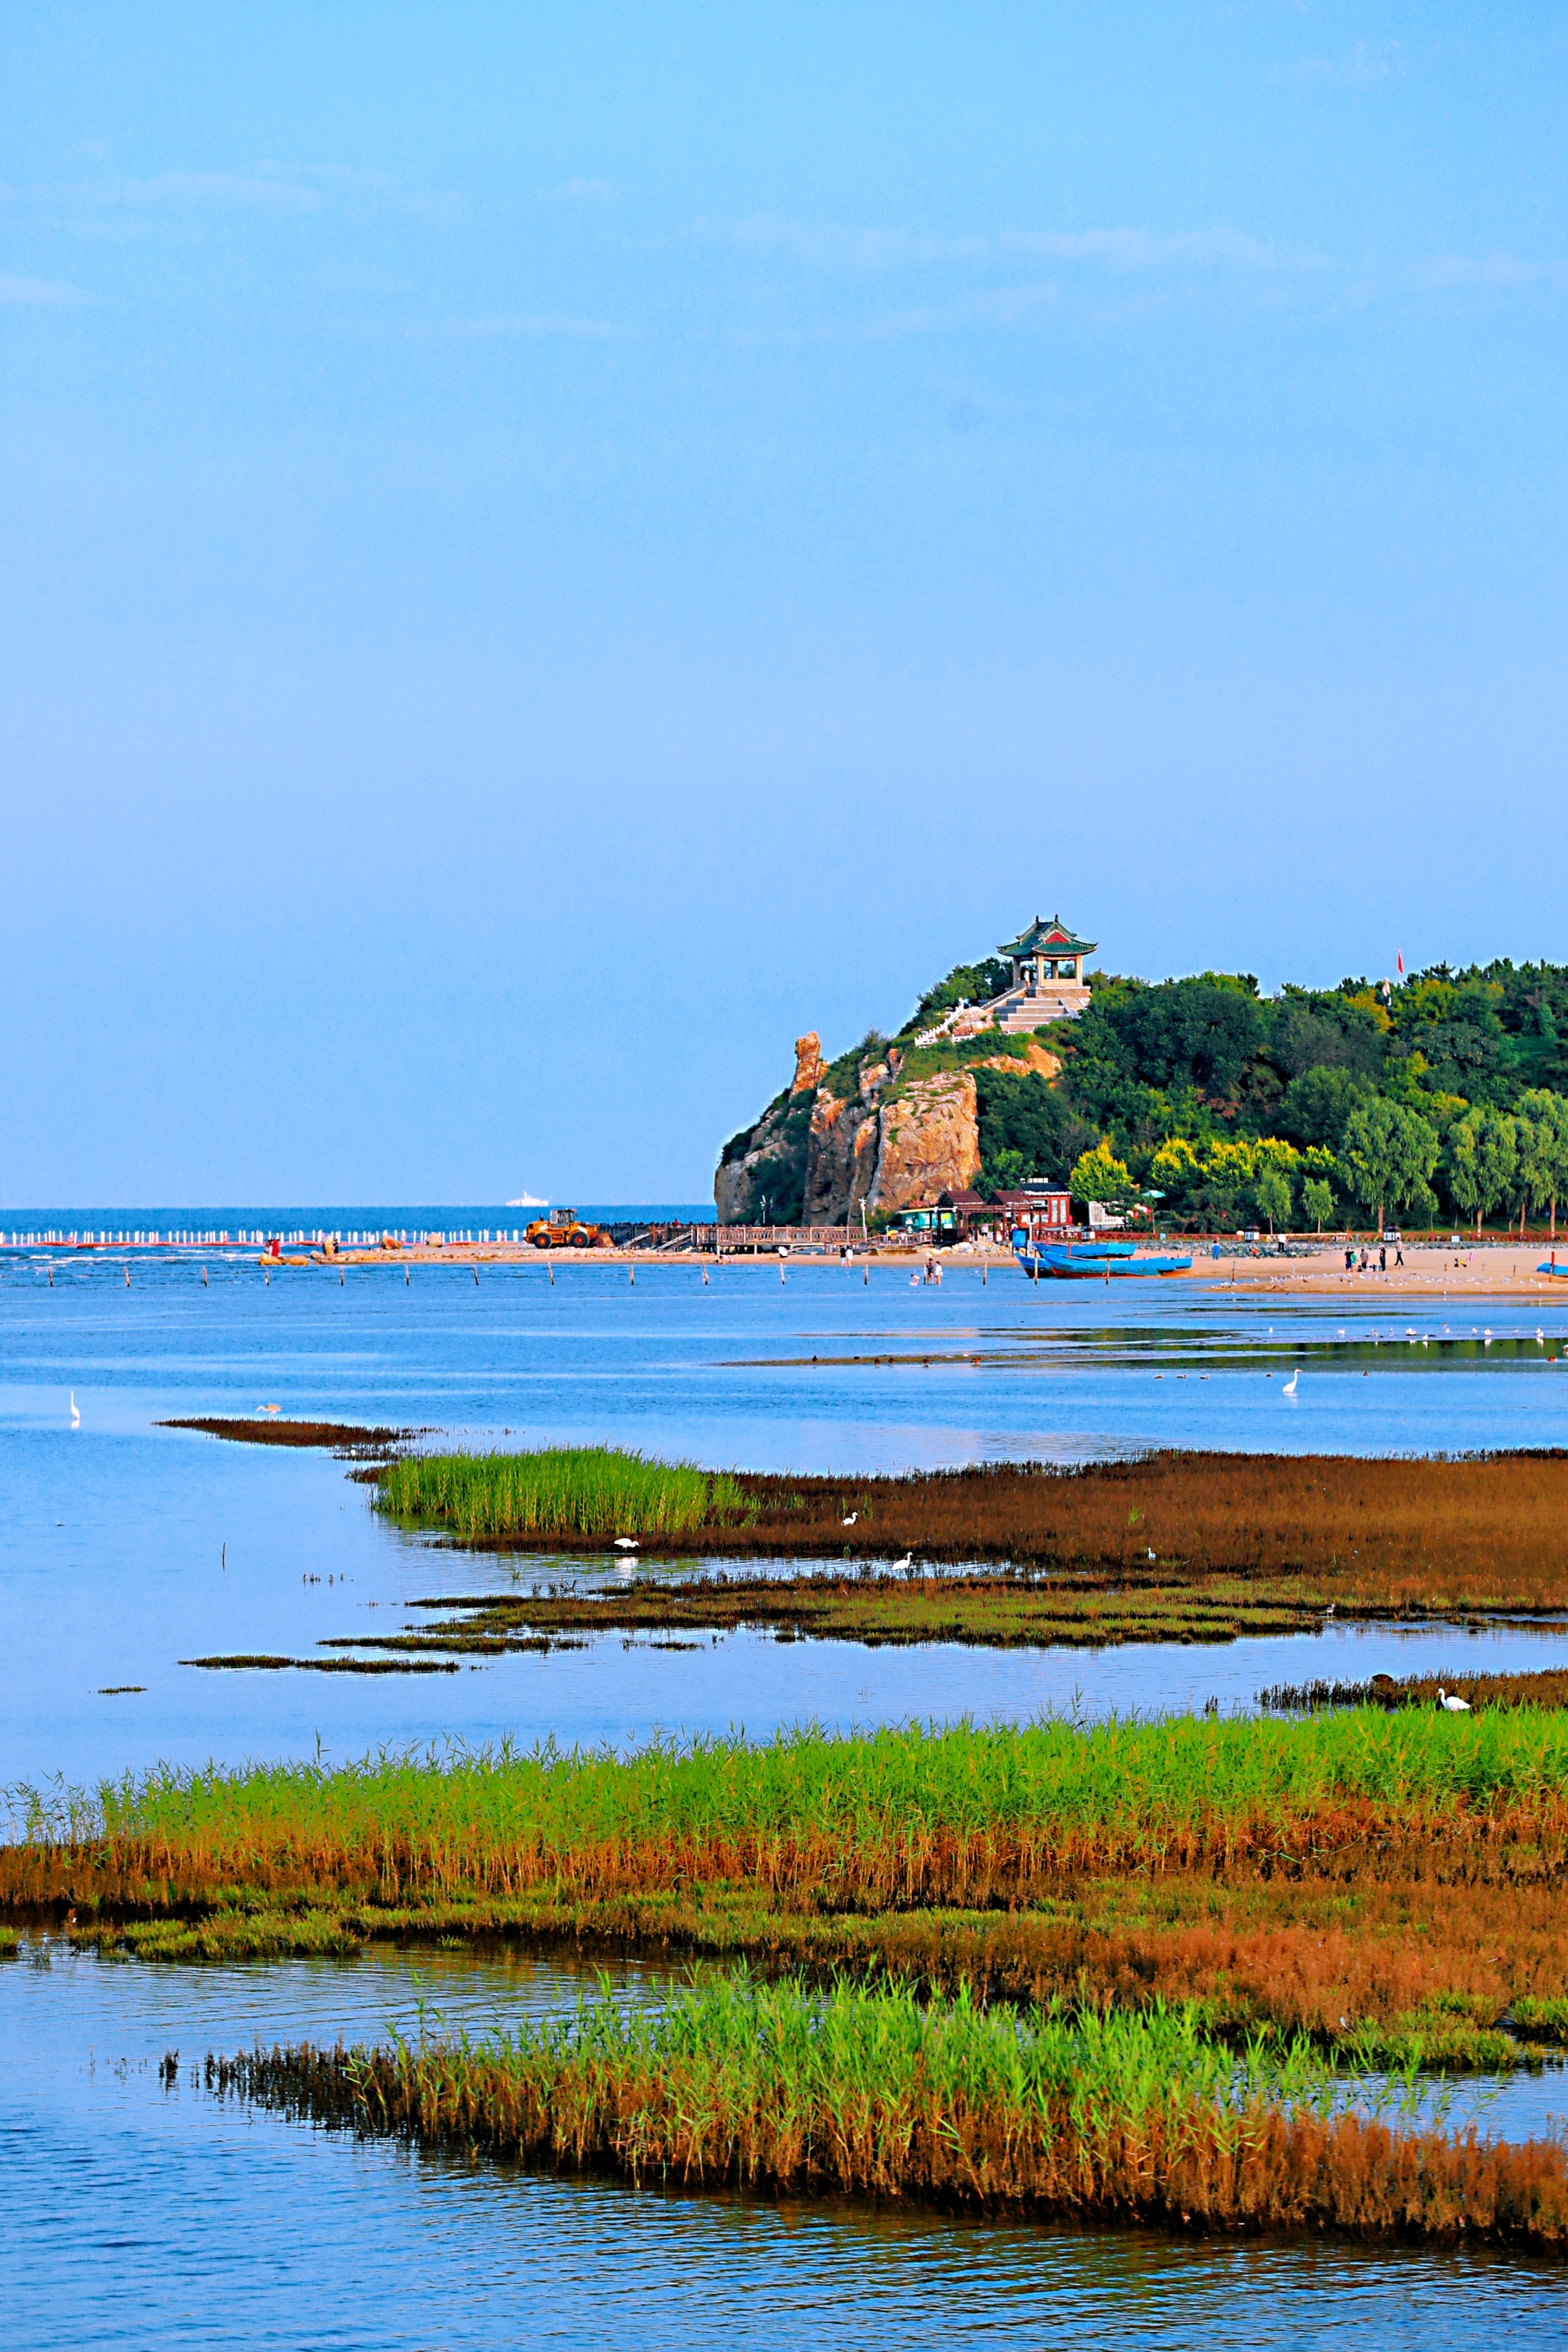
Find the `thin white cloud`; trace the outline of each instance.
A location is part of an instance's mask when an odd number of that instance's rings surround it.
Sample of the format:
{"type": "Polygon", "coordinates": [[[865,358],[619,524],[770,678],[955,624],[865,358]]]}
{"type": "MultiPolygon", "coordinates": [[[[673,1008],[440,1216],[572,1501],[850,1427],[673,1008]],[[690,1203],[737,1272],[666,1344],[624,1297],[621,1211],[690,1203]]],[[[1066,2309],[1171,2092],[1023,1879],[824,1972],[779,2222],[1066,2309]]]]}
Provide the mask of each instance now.
{"type": "Polygon", "coordinates": [[[729,219],[702,217],[689,233],[698,243],[781,257],[816,268],[879,271],[938,268],[981,268],[1026,257],[1114,274],[1154,274],[1194,268],[1270,269],[1312,257],[1281,255],[1264,243],[1230,229],[1159,233],[1139,228],[1110,228],[1082,231],[1018,230],[947,237],[868,228],[853,229],[829,224],[808,226],[765,215],[729,219]]]}
{"type": "Polygon", "coordinates": [[[411,189],[383,173],[337,165],[287,166],[265,160],[247,170],[173,170],[133,177],[108,173],[67,183],[0,186],[0,205],[68,215],[79,228],[134,217],[221,213],[293,216],[330,211],[364,215],[389,212],[447,225],[465,215],[467,201],[451,191],[411,189]]]}
{"type": "Polygon", "coordinates": [[[213,172],[168,172],[133,180],[107,181],[83,191],[112,205],[259,210],[275,213],[301,213],[318,210],[324,201],[321,188],[299,176],[265,169],[251,173],[213,172]]]}
{"type": "Polygon", "coordinates": [[[90,298],[80,289],[68,284],[20,276],[0,274],[0,305],[26,306],[51,308],[74,307],[87,303],[90,298]]]}
{"type": "MultiPolygon", "coordinates": [[[[1004,253],[1026,253],[1068,265],[1079,264],[1121,275],[1166,273],[1177,269],[1228,268],[1268,271],[1286,265],[1285,257],[1260,241],[1229,229],[1158,234],[1136,228],[1079,232],[1025,232],[1005,234],[996,243],[1004,253]]],[[[1289,266],[1299,267],[1315,257],[1293,253],[1289,266]]]]}
{"type": "Polygon", "coordinates": [[[457,331],[476,338],[560,339],[605,342],[643,340],[644,330],[613,321],[553,313],[520,313],[479,317],[457,322],[457,331]]]}
{"type": "Polygon", "coordinates": [[[732,340],[745,345],[797,348],[816,345],[876,343],[989,329],[1005,329],[1027,321],[1057,299],[1060,289],[1053,282],[976,290],[946,302],[908,306],[862,318],[818,318],[804,324],[738,331],[732,340]]]}
{"type": "Polygon", "coordinates": [[[1275,79],[1300,83],[1317,82],[1354,89],[1371,88],[1401,76],[1405,69],[1404,53],[1398,40],[1378,43],[1356,42],[1350,50],[1335,57],[1315,57],[1298,59],[1275,69],[1275,79]]]}
{"type": "Polygon", "coordinates": [[[609,204],[616,200],[620,191],[611,183],[602,179],[578,177],[569,179],[554,186],[542,189],[537,194],[540,202],[567,204],[609,204]]]}
{"type": "Polygon", "coordinates": [[[1527,290],[1541,288],[1558,289],[1568,286],[1568,263],[1559,260],[1531,261],[1501,250],[1480,256],[1443,255],[1420,267],[1416,274],[1418,283],[1437,289],[1491,291],[1527,290]]]}

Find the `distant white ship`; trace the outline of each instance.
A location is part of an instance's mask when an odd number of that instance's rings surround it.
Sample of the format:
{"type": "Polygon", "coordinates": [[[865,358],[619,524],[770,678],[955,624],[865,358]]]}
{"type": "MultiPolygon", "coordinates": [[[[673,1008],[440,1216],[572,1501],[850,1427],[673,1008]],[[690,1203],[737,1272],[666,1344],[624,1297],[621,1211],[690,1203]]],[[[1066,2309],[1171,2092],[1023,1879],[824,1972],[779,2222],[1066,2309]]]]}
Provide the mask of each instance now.
{"type": "Polygon", "coordinates": [[[527,1208],[548,1207],[549,1203],[547,1199],[526,1192],[522,1195],[507,1202],[506,1205],[510,1207],[527,1208]]]}

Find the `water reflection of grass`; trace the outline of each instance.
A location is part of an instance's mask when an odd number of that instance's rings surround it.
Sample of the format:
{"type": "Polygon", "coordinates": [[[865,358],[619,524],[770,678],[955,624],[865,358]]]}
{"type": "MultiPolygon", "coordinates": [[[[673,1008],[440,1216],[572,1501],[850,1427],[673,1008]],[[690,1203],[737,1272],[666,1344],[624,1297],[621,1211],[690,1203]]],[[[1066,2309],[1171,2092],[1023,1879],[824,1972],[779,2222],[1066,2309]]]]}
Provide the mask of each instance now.
{"type": "Polygon", "coordinates": [[[1155,2002],[1135,2016],[1089,2006],[983,2009],[968,1996],[921,2004],[904,1985],[762,1983],[746,1974],[708,1980],[647,2010],[600,1998],[571,2015],[471,2039],[425,2038],[369,2052],[280,2051],[207,2063],[207,2084],[312,2120],[565,2164],[608,2163],[638,2180],[928,2196],[960,2204],[1248,2231],[1342,2229],[1373,2236],[1483,2240],[1555,2249],[1568,2241],[1568,2157],[1556,2141],[1511,2147],[1346,2107],[1335,2081],[1306,2043],[1257,2036],[1241,2057],[1208,2034],[1196,2010],[1155,2002]]]}

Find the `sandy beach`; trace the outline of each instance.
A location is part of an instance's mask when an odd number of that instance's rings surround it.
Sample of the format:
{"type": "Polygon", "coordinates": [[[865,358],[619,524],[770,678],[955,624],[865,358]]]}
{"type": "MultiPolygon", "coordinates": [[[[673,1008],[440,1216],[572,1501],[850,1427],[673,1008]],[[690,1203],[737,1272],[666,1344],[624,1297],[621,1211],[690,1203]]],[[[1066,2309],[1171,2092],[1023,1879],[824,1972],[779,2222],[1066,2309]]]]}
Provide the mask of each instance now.
{"type": "MultiPolygon", "coordinates": [[[[1210,1289],[1279,1296],[1453,1297],[1568,1297],[1568,1239],[1558,1244],[1556,1277],[1538,1271],[1552,1255],[1552,1244],[1402,1244],[1403,1267],[1390,1246],[1386,1274],[1377,1270],[1375,1246],[1367,1270],[1353,1270],[1345,1269],[1344,1245],[1328,1240],[1310,1256],[1211,1256],[1211,1240],[1173,1237],[1167,1247],[1194,1255],[1191,1272],[1164,1278],[1210,1289]]],[[[772,1252],[716,1257],[709,1251],[624,1247],[612,1250],[541,1252],[529,1244],[497,1241],[450,1244],[436,1250],[417,1244],[393,1250],[342,1250],[331,1263],[343,1265],[547,1263],[560,1267],[675,1265],[776,1273],[780,1268],[839,1265],[838,1258],[809,1250],[793,1251],[785,1259],[772,1252]]],[[[980,1266],[1010,1274],[1016,1262],[1006,1248],[973,1244],[934,1254],[949,1276],[980,1266]]],[[[926,1250],[907,1245],[855,1251],[852,1265],[907,1272],[924,1265],[926,1250]]]]}
{"type": "MultiPolygon", "coordinates": [[[[1344,1298],[1399,1294],[1415,1297],[1511,1297],[1568,1293],[1568,1271],[1553,1276],[1537,1271],[1552,1255],[1551,1244],[1451,1245],[1402,1244],[1403,1267],[1390,1247],[1387,1273],[1377,1272],[1375,1247],[1368,1272],[1346,1270],[1343,1245],[1330,1244],[1311,1258],[1234,1258],[1215,1260],[1194,1245],[1193,1272],[1183,1279],[1205,1282],[1210,1287],[1284,1295],[1333,1296],[1344,1298]]],[[[1557,1264],[1568,1270],[1568,1242],[1558,1244],[1557,1264]]]]}

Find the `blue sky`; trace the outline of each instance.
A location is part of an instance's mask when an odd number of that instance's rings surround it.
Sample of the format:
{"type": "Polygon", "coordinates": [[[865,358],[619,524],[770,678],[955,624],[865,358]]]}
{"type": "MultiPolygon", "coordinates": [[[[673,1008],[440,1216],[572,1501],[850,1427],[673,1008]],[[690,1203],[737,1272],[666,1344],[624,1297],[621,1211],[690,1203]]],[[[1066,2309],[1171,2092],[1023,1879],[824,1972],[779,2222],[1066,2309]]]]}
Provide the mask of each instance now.
{"type": "Polygon", "coordinates": [[[1568,959],[1559,866],[1564,733],[1568,20],[1549,7],[1140,6],[216,10],[10,7],[0,20],[0,1202],[703,1197],[718,1145],[786,1079],[796,1032],[815,1026],[831,1050],[902,1018],[926,982],[1059,907],[1122,971],[1248,968],[1268,985],[1497,952],[1568,959]]]}

